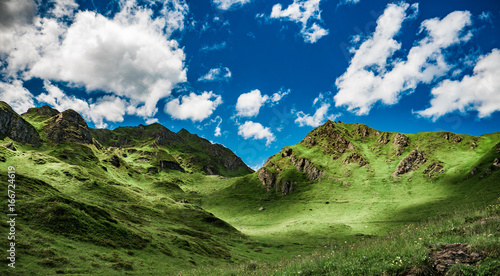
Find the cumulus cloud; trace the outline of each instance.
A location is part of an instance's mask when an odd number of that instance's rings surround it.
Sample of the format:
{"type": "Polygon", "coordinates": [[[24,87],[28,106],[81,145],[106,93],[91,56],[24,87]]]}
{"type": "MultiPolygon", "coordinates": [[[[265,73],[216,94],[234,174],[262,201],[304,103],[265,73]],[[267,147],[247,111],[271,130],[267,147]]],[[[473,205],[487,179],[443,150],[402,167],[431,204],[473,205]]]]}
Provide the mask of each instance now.
{"type": "Polygon", "coordinates": [[[217,68],[214,68],[210,69],[208,73],[198,78],[198,81],[206,82],[227,81],[231,78],[232,74],[229,68],[225,67],[221,67],[217,68]]]}
{"type": "Polygon", "coordinates": [[[283,9],[282,5],[278,3],[273,6],[270,18],[286,20],[297,23],[301,25],[301,30],[300,32],[305,42],[310,43],[315,43],[322,37],[327,35],[329,31],[316,24],[321,21],[321,11],[319,6],[321,0],[294,0],[295,1],[285,9],[283,9]]]}
{"type": "Polygon", "coordinates": [[[259,123],[251,121],[246,121],[244,124],[239,126],[238,130],[238,134],[244,138],[245,139],[247,139],[252,138],[257,140],[266,139],[266,145],[268,145],[273,141],[275,140],[275,135],[271,132],[269,127],[264,127],[259,123]]]}
{"type": "Polygon", "coordinates": [[[239,96],[237,101],[236,108],[237,113],[236,116],[243,117],[253,117],[257,116],[259,112],[261,107],[266,103],[270,103],[272,105],[276,104],[285,96],[290,93],[290,89],[286,90],[282,89],[270,96],[261,94],[260,90],[256,89],[246,93],[244,93],[239,96]]]}
{"type": "Polygon", "coordinates": [[[88,93],[98,90],[116,98],[125,99],[129,104],[126,109],[127,114],[140,116],[147,119],[155,115],[157,102],[161,99],[170,96],[173,86],[186,81],[185,54],[176,41],[169,38],[172,32],[184,29],[184,18],[188,11],[188,7],[184,1],[176,0],[158,1],[162,7],[158,13],[153,13],[151,6],[155,5],[157,1],[150,1],[141,6],[134,0],[125,0],[120,2],[120,11],[111,18],[89,11],[74,11],[78,7],[73,0],[57,0],[46,13],[37,15],[32,20],[33,24],[17,23],[7,29],[0,31],[0,56],[5,62],[3,73],[9,77],[29,79],[35,77],[47,80],[64,82],[73,87],[84,87],[88,93]],[[71,20],[62,20],[70,16],[71,20]]]}
{"type": "Polygon", "coordinates": [[[16,80],[11,83],[0,82],[0,100],[4,101],[7,103],[19,114],[26,112],[29,108],[34,107],[34,103],[33,96],[27,89],[23,87],[23,83],[19,80],[16,80]]]}
{"type": "Polygon", "coordinates": [[[431,91],[433,98],[430,103],[430,107],[416,113],[422,116],[432,118],[434,121],[445,114],[456,111],[464,112],[474,110],[478,112],[478,117],[481,118],[489,116],[493,113],[500,110],[500,81],[498,77],[500,76],[500,49],[493,49],[492,52],[484,56],[480,57],[474,68],[472,76],[465,76],[460,80],[444,80],[431,91]]]}
{"type": "Polygon", "coordinates": [[[184,120],[189,119],[194,122],[198,121],[202,121],[210,116],[217,107],[222,103],[222,99],[220,95],[215,95],[212,91],[208,92],[204,91],[201,95],[197,95],[191,92],[189,96],[183,96],[179,99],[174,99],[167,103],[164,110],[174,118],[184,120]]]}
{"type": "Polygon", "coordinates": [[[313,115],[305,114],[305,113],[301,111],[297,112],[297,117],[294,123],[298,123],[300,127],[305,126],[317,127],[324,123],[327,119],[332,121],[339,117],[340,115],[341,114],[329,115],[328,116],[328,111],[330,107],[330,103],[322,103],[320,107],[316,109],[315,113],[313,115]]]}
{"type": "Polygon", "coordinates": [[[46,103],[58,110],[61,111],[72,109],[81,114],[85,120],[93,122],[97,128],[104,128],[108,125],[103,121],[106,120],[112,122],[122,122],[124,118],[127,103],[126,101],[115,96],[104,96],[100,98],[99,97],[95,103],[89,103],[85,100],[80,99],[73,96],[69,96],[58,87],[54,85],[45,79],[44,84],[44,88],[47,93],[42,93],[36,97],[37,101],[42,103],[46,103]]]}
{"type": "Polygon", "coordinates": [[[242,117],[253,117],[258,115],[260,109],[263,104],[270,98],[266,95],[261,95],[260,90],[256,89],[246,93],[240,95],[237,101],[236,108],[237,114],[235,115],[242,117]]]}
{"type": "Polygon", "coordinates": [[[243,5],[248,3],[252,1],[250,0],[212,0],[213,4],[219,9],[223,10],[227,10],[234,6],[243,6],[243,5]]]}
{"type": "Polygon", "coordinates": [[[347,110],[354,112],[358,115],[364,115],[368,114],[373,105],[379,101],[387,105],[395,104],[404,93],[412,93],[419,83],[430,83],[438,77],[445,75],[452,67],[445,61],[444,50],[449,47],[467,41],[471,38],[471,33],[463,29],[471,24],[471,14],[467,11],[454,11],[442,19],[434,18],[423,21],[420,27],[420,32],[427,35],[423,38],[410,49],[405,60],[393,57],[394,53],[402,47],[394,38],[399,32],[404,20],[415,17],[418,10],[417,4],[410,5],[403,2],[396,4],[389,4],[382,15],[378,18],[376,30],[372,36],[367,39],[355,50],[349,66],[345,73],[337,79],[335,83],[339,91],[334,98],[336,106],[347,106],[347,110]],[[410,10],[410,15],[405,13],[410,10]]]}

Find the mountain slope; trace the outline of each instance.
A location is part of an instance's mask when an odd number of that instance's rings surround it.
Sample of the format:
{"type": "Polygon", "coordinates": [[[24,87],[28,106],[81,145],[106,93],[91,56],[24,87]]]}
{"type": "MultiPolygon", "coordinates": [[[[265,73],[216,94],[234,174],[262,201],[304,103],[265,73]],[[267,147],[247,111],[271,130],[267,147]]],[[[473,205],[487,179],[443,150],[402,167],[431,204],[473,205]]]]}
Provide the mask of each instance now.
{"type": "Polygon", "coordinates": [[[447,132],[437,132],[406,134],[377,131],[364,125],[337,123],[330,121],[308,133],[300,143],[285,148],[267,160],[263,167],[253,174],[244,177],[232,186],[220,191],[204,203],[203,207],[231,224],[244,233],[267,241],[290,240],[303,243],[328,244],[355,234],[372,235],[383,235],[396,226],[421,220],[460,207],[486,205],[500,196],[500,133],[489,134],[478,137],[447,132]],[[228,210],[220,206],[221,201],[234,207],[228,210]]]}
{"type": "MultiPolygon", "coordinates": [[[[39,274],[66,273],[79,273],[108,274],[114,271],[140,270],[144,273],[167,274],[186,267],[213,262],[231,262],[241,258],[241,250],[230,245],[235,240],[248,240],[239,231],[202,208],[190,199],[194,197],[183,186],[193,183],[205,183],[226,181],[223,176],[210,176],[203,166],[214,167],[213,173],[224,175],[242,175],[252,171],[230,150],[184,131],[179,136],[159,124],[110,130],[97,130],[89,128],[81,116],[73,110],[61,112],[47,107],[35,108],[20,116],[3,102],[0,118],[8,123],[0,125],[2,136],[0,141],[0,171],[7,172],[9,167],[15,168],[16,213],[19,214],[16,232],[17,237],[21,237],[17,243],[17,272],[23,274],[35,271],[39,274]],[[151,260],[166,264],[159,267],[151,266],[151,260]],[[203,147],[205,151],[197,151],[196,145],[203,147]],[[1,146],[10,142],[9,147],[1,146]],[[227,165],[223,159],[230,160],[227,165]]],[[[5,221],[1,223],[2,231],[8,231],[10,226],[5,221]]],[[[1,191],[7,195],[7,185],[2,185],[1,191]]]]}

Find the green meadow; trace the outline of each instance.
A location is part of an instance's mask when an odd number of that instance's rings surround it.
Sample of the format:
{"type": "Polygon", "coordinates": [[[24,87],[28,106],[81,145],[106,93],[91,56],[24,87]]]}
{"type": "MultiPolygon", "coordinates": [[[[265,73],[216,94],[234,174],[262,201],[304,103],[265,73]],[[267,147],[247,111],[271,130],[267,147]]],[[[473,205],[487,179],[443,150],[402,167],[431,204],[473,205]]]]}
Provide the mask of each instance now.
{"type": "MultiPolygon", "coordinates": [[[[500,150],[500,132],[477,137],[443,132],[403,134],[381,132],[363,125],[328,122],[309,133],[301,143],[284,148],[269,159],[261,170],[253,172],[228,150],[184,130],[174,134],[159,124],[113,130],[95,130],[70,122],[61,129],[56,116],[77,116],[70,114],[42,116],[33,110],[22,116],[39,134],[42,145],[32,145],[14,140],[8,135],[1,136],[0,145],[11,143],[15,148],[0,147],[1,194],[7,195],[8,167],[15,167],[16,201],[16,269],[6,266],[10,261],[4,258],[0,273],[7,275],[44,275],[67,274],[111,275],[438,275],[432,253],[444,250],[445,245],[431,246],[438,244],[469,243],[465,254],[473,254],[475,261],[450,265],[445,271],[451,275],[495,275],[500,268],[499,254],[500,172],[498,161],[500,150]],[[54,141],[54,131],[60,131],[75,140],[54,141]],[[82,142],[87,132],[92,135],[92,142],[82,142]]],[[[1,221],[2,236],[7,237],[10,227],[5,219],[1,221]]],[[[8,107],[2,106],[2,112],[10,112],[8,107]]],[[[3,243],[6,251],[8,243],[6,237],[3,243]]]]}

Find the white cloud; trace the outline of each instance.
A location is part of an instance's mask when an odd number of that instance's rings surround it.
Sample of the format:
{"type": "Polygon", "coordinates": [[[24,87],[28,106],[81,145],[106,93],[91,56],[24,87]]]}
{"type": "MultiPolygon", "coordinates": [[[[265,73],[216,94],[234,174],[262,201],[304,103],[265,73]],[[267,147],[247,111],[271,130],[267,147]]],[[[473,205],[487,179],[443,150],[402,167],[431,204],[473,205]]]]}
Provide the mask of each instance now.
{"type": "Polygon", "coordinates": [[[95,90],[101,90],[112,96],[126,99],[129,103],[126,112],[132,115],[137,115],[147,119],[153,116],[157,111],[156,105],[159,100],[169,96],[173,87],[177,84],[186,81],[185,54],[175,40],[168,40],[171,33],[184,28],[184,18],[188,11],[188,7],[184,1],[174,0],[161,1],[164,5],[158,16],[149,8],[157,3],[153,0],[140,7],[135,0],[125,0],[120,2],[120,10],[112,19],[90,11],[73,12],[77,5],[71,0],[56,0],[53,8],[43,16],[37,14],[33,19],[33,24],[18,24],[0,32],[0,55],[7,65],[2,72],[13,78],[21,77],[28,79],[36,77],[48,80],[67,82],[71,86],[84,87],[89,94],[95,90]],[[69,16],[73,20],[61,20],[69,16]]]}
{"type": "Polygon", "coordinates": [[[259,123],[254,122],[250,121],[246,121],[244,124],[239,126],[238,134],[244,138],[245,139],[251,138],[259,140],[262,139],[266,139],[266,145],[268,145],[273,141],[275,140],[275,137],[268,127],[264,127],[259,123]]]}
{"type": "Polygon", "coordinates": [[[479,118],[490,116],[493,112],[500,111],[500,49],[494,49],[487,55],[480,57],[473,70],[473,75],[469,76],[464,76],[462,80],[445,80],[431,90],[433,97],[430,103],[430,107],[422,111],[417,112],[420,116],[430,117],[434,120],[448,113],[456,111],[464,112],[473,110],[477,110],[479,118]]]}
{"type": "Polygon", "coordinates": [[[227,47],[227,43],[225,41],[223,42],[210,45],[207,45],[203,46],[200,50],[202,52],[208,52],[221,50],[226,48],[227,47]]]}
{"type": "Polygon", "coordinates": [[[260,90],[256,89],[246,93],[244,93],[239,96],[237,101],[236,108],[237,113],[236,116],[243,117],[253,117],[257,116],[259,112],[261,107],[266,103],[273,105],[277,104],[284,97],[290,93],[290,89],[286,90],[282,89],[275,93],[270,96],[261,94],[260,90]]]}
{"type": "Polygon", "coordinates": [[[233,6],[242,6],[245,4],[249,3],[251,0],[212,0],[213,4],[219,9],[223,10],[227,10],[229,9],[233,6]]]}
{"type": "Polygon", "coordinates": [[[423,21],[419,31],[428,34],[409,50],[406,60],[393,58],[394,53],[401,48],[401,44],[393,39],[398,34],[404,20],[415,17],[418,9],[416,4],[410,5],[403,2],[398,4],[389,4],[377,21],[377,26],[373,35],[362,43],[354,53],[349,66],[345,73],[336,80],[336,85],[339,91],[334,98],[336,106],[347,106],[347,110],[354,112],[359,115],[366,115],[378,100],[387,105],[396,104],[403,93],[411,93],[419,83],[430,83],[438,77],[445,75],[452,67],[446,63],[443,51],[450,46],[470,40],[471,34],[464,32],[464,28],[471,24],[470,13],[466,11],[456,11],[449,14],[443,19],[434,18],[423,21]],[[412,10],[414,14],[406,15],[408,9],[412,10]]]}
{"type": "Polygon", "coordinates": [[[285,9],[283,9],[281,4],[275,4],[272,8],[270,18],[288,20],[297,23],[301,25],[301,34],[305,42],[310,43],[314,43],[322,37],[328,35],[328,30],[323,28],[316,23],[321,21],[321,11],[319,6],[321,0],[294,0],[295,1],[285,9]]]}
{"type": "Polygon", "coordinates": [[[221,130],[220,126],[223,120],[222,119],[220,116],[218,116],[213,120],[211,121],[213,122],[217,122],[217,125],[214,132],[214,136],[218,137],[221,136],[221,130]]]}
{"type": "Polygon", "coordinates": [[[269,97],[269,101],[274,105],[279,103],[286,95],[290,94],[291,90],[289,89],[286,90],[282,88],[280,90],[269,97]]]}
{"type": "Polygon", "coordinates": [[[227,81],[231,78],[232,74],[228,67],[220,67],[218,68],[214,68],[210,69],[208,73],[198,78],[198,81],[207,82],[223,81],[227,81]]]}
{"type": "Polygon", "coordinates": [[[360,0],[341,0],[339,3],[339,5],[352,4],[356,4],[360,2],[360,0]]]}
{"type": "Polygon", "coordinates": [[[260,90],[256,89],[246,93],[240,95],[237,101],[236,108],[237,114],[235,115],[242,117],[252,117],[257,116],[261,107],[270,97],[266,95],[261,95],[260,90]]]}
{"type": "Polygon", "coordinates": [[[300,127],[305,126],[317,127],[324,123],[327,119],[332,121],[341,115],[337,114],[328,116],[328,112],[330,105],[329,103],[322,103],[322,104],[316,111],[312,116],[301,111],[297,112],[297,117],[294,123],[298,123],[300,127]]]}
{"type": "Polygon", "coordinates": [[[69,96],[58,87],[45,80],[44,83],[44,87],[47,92],[41,94],[36,97],[37,101],[49,104],[54,108],[60,111],[64,111],[70,109],[72,109],[81,114],[85,120],[93,122],[97,128],[104,128],[108,125],[103,121],[106,120],[112,122],[119,122],[123,121],[127,103],[126,101],[115,96],[104,96],[100,98],[94,103],[89,103],[85,100],[80,99],[73,96],[69,96]]]}
{"type": "Polygon", "coordinates": [[[7,103],[19,114],[26,112],[29,108],[34,107],[34,103],[33,96],[27,89],[23,87],[23,83],[19,80],[16,80],[11,83],[0,82],[0,100],[7,103]]]}
{"type": "Polygon", "coordinates": [[[78,4],[73,0],[56,0],[52,2],[55,2],[54,8],[49,11],[50,14],[58,18],[67,17],[72,17],[75,11],[78,7],[78,4]]]}
{"type": "Polygon", "coordinates": [[[204,91],[201,95],[197,95],[191,92],[189,96],[182,96],[181,101],[178,99],[174,99],[167,103],[164,110],[174,118],[183,120],[190,119],[194,122],[203,120],[209,117],[213,112],[222,102],[221,96],[213,93],[212,91],[208,92],[204,91]]]}

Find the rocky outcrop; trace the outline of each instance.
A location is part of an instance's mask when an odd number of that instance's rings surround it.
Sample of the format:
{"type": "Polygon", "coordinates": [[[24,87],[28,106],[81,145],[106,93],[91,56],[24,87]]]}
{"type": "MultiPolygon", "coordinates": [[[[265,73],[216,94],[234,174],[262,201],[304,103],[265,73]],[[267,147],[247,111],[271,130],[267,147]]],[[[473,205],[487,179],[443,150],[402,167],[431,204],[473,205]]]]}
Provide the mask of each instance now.
{"type": "Polygon", "coordinates": [[[415,149],[409,154],[401,160],[397,166],[396,170],[393,172],[393,176],[397,176],[403,174],[405,174],[409,172],[417,170],[419,167],[418,165],[424,164],[427,161],[423,153],[415,149]]]}
{"type": "Polygon", "coordinates": [[[462,140],[462,138],[460,136],[453,133],[447,132],[445,132],[443,136],[444,139],[447,140],[451,140],[456,144],[460,143],[462,140]]]}
{"type": "Polygon", "coordinates": [[[17,150],[12,142],[10,142],[4,145],[4,147],[13,151],[17,151],[17,150]]]}
{"type": "Polygon", "coordinates": [[[298,171],[303,173],[306,175],[307,179],[311,181],[319,178],[324,175],[324,172],[319,169],[314,165],[310,162],[310,160],[303,158],[296,158],[293,154],[291,157],[292,164],[296,167],[298,171]]]}
{"type": "Polygon", "coordinates": [[[118,166],[119,168],[121,164],[120,163],[120,158],[119,160],[118,156],[114,155],[112,155],[109,161],[112,165],[118,168],[118,166]]]}
{"type": "Polygon", "coordinates": [[[328,122],[312,131],[301,141],[302,144],[309,148],[316,145],[320,145],[322,147],[325,154],[332,155],[334,159],[337,159],[340,155],[348,150],[354,150],[354,146],[351,141],[346,138],[346,134],[343,133],[337,129],[334,122],[328,120],[328,122]]]}
{"type": "Polygon", "coordinates": [[[58,115],[49,120],[47,124],[42,128],[46,133],[48,138],[52,141],[59,144],[62,143],[69,142],[87,144],[92,144],[93,140],[92,136],[85,120],[75,111],[70,109],[58,114],[58,115]]]}
{"type": "Polygon", "coordinates": [[[274,189],[276,193],[280,193],[282,195],[286,195],[292,192],[294,188],[297,184],[297,182],[289,180],[284,178],[278,181],[277,177],[278,173],[274,172],[267,168],[263,166],[258,172],[258,178],[262,181],[262,185],[265,186],[267,191],[270,191],[274,189]]]}
{"type": "Polygon", "coordinates": [[[293,151],[291,148],[285,148],[283,154],[282,152],[282,157],[287,157],[292,155],[293,151]]]}
{"type": "Polygon", "coordinates": [[[360,155],[356,153],[353,153],[351,154],[343,160],[342,164],[346,164],[345,165],[352,163],[356,163],[360,165],[358,166],[364,166],[368,164],[368,161],[360,155]]]}
{"type": "Polygon", "coordinates": [[[404,148],[408,146],[409,144],[409,138],[403,134],[397,133],[394,138],[393,140],[393,144],[397,146],[396,153],[394,153],[398,156],[400,156],[404,150],[404,148]]]}
{"type": "Polygon", "coordinates": [[[385,145],[389,142],[388,136],[390,135],[387,133],[383,133],[378,140],[378,143],[385,145]]]}
{"type": "Polygon", "coordinates": [[[500,167],[500,159],[499,158],[495,158],[492,165],[496,167],[500,167]]]}
{"type": "Polygon", "coordinates": [[[427,175],[429,177],[434,177],[435,174],[440,173],[440,174],[444,173],[443,166],[437,162],[434,162],[428,166],[423,172],[423,174],[427,175]]]}
{"type": "Polygon", "coordinates": [[[185,172],[185,171],[178,163],[173,161],[169,161],[161,160],[159,163],[160,170],[175,170],[183,172],[185,172]]]}
{"type": "Polygon", "coordinates": [[[41,145],[41,140],[39,135],[35,128],[15,112],[8,104],[4,102],[0,102],[0,139],[7,137],[17,142],[31,144],[35,146],[41,145]]]}
{"type": "Polygon", "coordinates": [[[372,129],[365,125],[359,125],[354,131],[354,132],[362,137],[368,137],[370,134],[372,129]]]}
{"type": "MultiPolygon", "coordinates": [[[[262,184],[268,191],[275,189],[277,193],[284,195],[292,192],[297,183],[296,181],[284,178],[280,178],[280,174],[282,170],[279,165],[273,164],[270,158],[258,172],[258,177],[262,184]]],[[[298,171],[304,174],[306,178],[310,181],[319,179],[324,175],[324,171],[321,170],[306,158],[299,158],[294,155],[292,148],[285,148],[281,155],[282,158],[286,158],[286,162],[290,162],[298,171]]]]}

